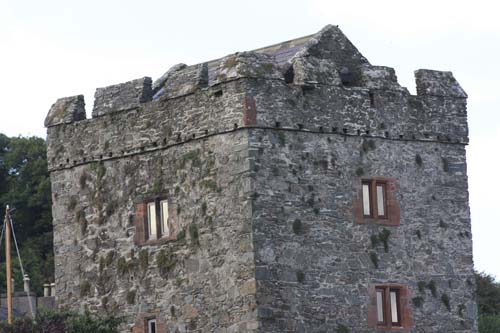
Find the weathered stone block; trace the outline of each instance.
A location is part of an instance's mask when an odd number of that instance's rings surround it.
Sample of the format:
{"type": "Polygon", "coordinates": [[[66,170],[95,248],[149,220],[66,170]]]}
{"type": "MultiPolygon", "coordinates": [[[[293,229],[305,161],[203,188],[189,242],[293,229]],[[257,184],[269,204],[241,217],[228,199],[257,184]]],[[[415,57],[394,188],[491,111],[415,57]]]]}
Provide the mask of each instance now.
{"type": "Polygon", "coordinates": [[[45,127],[49,127],[86,119],[85,104],[83,95],[77,95],[58,99],[51,107],[47,116],[44,123],[45,127]]]}
{"type": "Polygon", "coordinates": [[[124,83],[96,89],[95,96],[94,105],[92,113],[93,118],[105,115],[114,112],[129,110],[137,107],[141,104],[151,100],[152,96],[152,80],[148,76],[143,78],[124,83]]]}
{"type": "Polygon", "coordinates": [[[415,71],[416,84],[417,88],[417,94],[420,96],[440,96],[444,97],[467,98],[467,94],[465,92],[456,80],[451,72],[420,69],[415,71]]]}

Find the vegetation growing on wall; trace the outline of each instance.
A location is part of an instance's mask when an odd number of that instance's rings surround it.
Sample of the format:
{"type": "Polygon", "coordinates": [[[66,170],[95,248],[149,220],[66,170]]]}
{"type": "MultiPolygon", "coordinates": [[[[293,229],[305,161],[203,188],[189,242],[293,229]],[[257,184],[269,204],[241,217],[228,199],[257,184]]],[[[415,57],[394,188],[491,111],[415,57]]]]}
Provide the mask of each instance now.
{"type": "Polygon", "coordinates": [[[15,319],[12,325],[8,325],[5,321],[0,323],[0,333],[21,333],[36,332],[67,333],[85,333],[89,332],[96,333],[118,333],[118,327],[122,321],[119,317],[104,315],[96,315],[86,311],[82,314],[65,310],[58,310],[49,312],[39,311],[34,319],[27,317],[23,317],[15,319]]]}

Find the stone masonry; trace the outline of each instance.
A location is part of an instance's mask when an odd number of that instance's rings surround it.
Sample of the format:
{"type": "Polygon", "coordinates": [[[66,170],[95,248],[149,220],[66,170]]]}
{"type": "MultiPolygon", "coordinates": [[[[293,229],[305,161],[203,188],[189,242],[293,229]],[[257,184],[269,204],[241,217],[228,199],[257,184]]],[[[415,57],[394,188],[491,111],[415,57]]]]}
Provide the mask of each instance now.
{"type": "Polygon", "coordinates": [[[328,26],[314,35],[192,66],[176,65],[155,82],[148,77],[96,90],[92,119],[86,119],[83,95],[59,99],[50,110],[45,123],[48,130],[48,158],[52,187],[57,299],[59,306],[125,315],[122,332],[148,332],[149,321],[154,320],[158,332],[477,332],[477,324],[465,152],[468,136],[465,93],[449,71],[416,70],[417,96],[398,84],[393,68],[370,65],[336,26],[328,26]],[[369,218],[363,211],[363,184],[370,182],[384,183],[387,216],[369,218]],[[376,289],[398,290],[399,323],[380,323],[376,289]],[[168,233],[152,238],[146,204],[168,200],[168,233]]]}

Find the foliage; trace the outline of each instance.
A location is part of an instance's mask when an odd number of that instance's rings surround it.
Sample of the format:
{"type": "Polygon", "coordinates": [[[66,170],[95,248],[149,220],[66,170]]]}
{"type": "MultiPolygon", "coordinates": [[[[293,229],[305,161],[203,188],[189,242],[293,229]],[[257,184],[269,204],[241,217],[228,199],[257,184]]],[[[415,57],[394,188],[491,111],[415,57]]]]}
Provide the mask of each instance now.
{"type": "Polygon", "coordinates": [[[500,332],[500,283],[495,281],[493,277],[483,272],[481,273],[475,272],[476,288],[476,297],[479,317],[478,321],[479,333],[493,333],[500,332]]]}
{"type": "Polygon", "coordinates": [[[482,333],[498,333],[500,330],[500,315],[492,315],[480,314],[478,319],[478,324],[479,332],[482,333]]]}
{"type": "MultiPolygon", "coordinates": [[[[41,295],[43,291],[43,283],[54,282],[54,275],[52,225],[50,183],[47,167],[46,154],[46,145],[43,139],[35,137],[16,137],[10,138],[0,133],[0,197],[1,221],[4,216],[3,210],[8,203],[14,210],[11,214],[22,259],[25,270],[30,276],[32,289],[37,295],[41,295]]],[[[5,254],[0,250],[0,289],[5,290],[5,254]]],[[[17,258],[13,262],[13,276],[17,282],[16,286],[22,286],[22,276],[17,258]]]]}
{"type": "Polygon", "coordinates": [[[477,298],[478,310],[480,314],[489,315],[500,315],[500,283],[495,281],[493,277],[485,273],[477,273],[475,274],[477,289],[477,298]]]}
{"type": "Polygon", "coordinates": [[[87,311],[81,314],[64,310],[59,310],[55,311],[39,311],[34,320],[28,317],[23,317],[15,319],[14,323],[10,326],[5,322],[0,322],[0,333],[6,333],[8,332],[15,333],[89,333],[87,332],[100,333],[118,333],[118,327],[121,323],[121,319],[113,316],[94,315],[87,311]]]}

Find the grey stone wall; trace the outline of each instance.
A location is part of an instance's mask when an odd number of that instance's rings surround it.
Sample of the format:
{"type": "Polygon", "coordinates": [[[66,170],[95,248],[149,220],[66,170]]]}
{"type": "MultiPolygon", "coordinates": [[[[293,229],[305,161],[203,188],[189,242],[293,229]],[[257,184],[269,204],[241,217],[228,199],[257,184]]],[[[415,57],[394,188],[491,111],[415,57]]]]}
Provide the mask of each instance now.
{"type": "Polygon", "coordinates": [[[370,65],[336,26],[328,26],[319,33],[254,51],[239,53],[194,66],[176,65],[152,85],[149,77],[97,90],[92,119],[82,119],[83,97],[60,99],[50,111],[45,124],[48,128],[48,160],[53,192],[54,238],[58,305],[126,314],[125,331],[141,332],[141,320],[153,314],[162,322],[158,332],[284,332],[330,332],[346,326],[351,332],[371,332],[367,322],[370,284],[393,283],[408,285],[412,323],[409,332],[477,332],[465,152],[468,140],[466,96],[450,72],[416,71],[417,96],[399,85],[393,68],[370,65]],[[400,225],[355,224],[354,205],[362,177],[391,177],[397,181],[396,197],[401,210],[400,225]],[[175,208],[174,218],[185,237],[141,246],[134,243],[137,204],[154,195],[167,196],[175,208]],[[371,240],[382,232],[390,232],[386,249],[371,240]]]}
{"type": "Polygon", "coordinates": [[[296,331],[301,332],[326,332],[345,324],[353,332],[373,332],[367,325],[368,285],[375,283],[401,283],[409,286],[412,300],[420,306],[411,303],[414,326],[412,332],[469,332],[474,330],[476,314],[473,283],[472,253],[465,158],[463,145],[391,140],[269,129],[251,131],[250,151],[255,160],[256,199],[254,203],[254,244],[256,260],[257,298],[264,332],[296,331]],[[401,225],[396,227],[379,226],[375,224],[361,225],[354,223],[352,203],[358,193],[354,189],[360,185],[360,167],[363,171],[362,177],[385,176],[396,178],[399,184],[397,196],[401,209],[401,225]],[[371,236],[380,234],[384,229],[390,231],[388,251],[380,244],[373,246],[371,236]],[[432,280],[436,287],[436,296],[432,295],[427,286],[432,280]],[[446,294],[449,299],[450,310],[443,304],[442,297],[446,294]],[[370,253],[375,253],[378,259],[378,268],[371,260],[370,253]],[[443,170],[443,157],[450,161],[447,171],[443,170]],[[299,232],[293,227],[297,220],[300,224],[299,232]],[[416,161],[417,154],[421,156],[421,166],[416,161]],[[425,284],[424,290],[419,291],[419,285],[425,284]]]}
{"type": "Polygon", "coordinates": [[[52,187],[55,198],[54,211],[55,257],[58,305],[82,309],[87,306],[94,311],[117,311],[129,319],[124,328],[132,326],[141,313],[159,313],[159,319],[165,322],[169,332],[190,330],[212,331],[223,327],[233,332],[244,331],[256,325],[255,284],[253,246],[251,239],[249,167],[246,132],[239,132],[225,136],[218,136],[163,150],[100,163],[96,162],[51,174],[52,187]],[[135,246],[133,241],[134,233],[134,202],[141,201],[144,194],[166,194],[176,207],[176,221],[186,238],[155,245],[135,246]],[[158,258],[162,250],[167,262],[158,258]]]}

